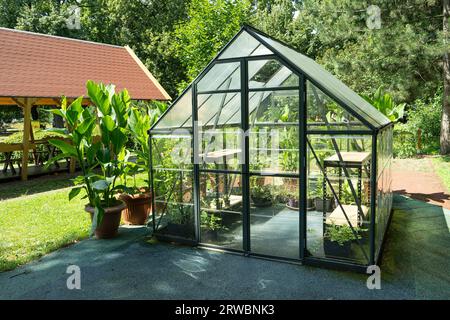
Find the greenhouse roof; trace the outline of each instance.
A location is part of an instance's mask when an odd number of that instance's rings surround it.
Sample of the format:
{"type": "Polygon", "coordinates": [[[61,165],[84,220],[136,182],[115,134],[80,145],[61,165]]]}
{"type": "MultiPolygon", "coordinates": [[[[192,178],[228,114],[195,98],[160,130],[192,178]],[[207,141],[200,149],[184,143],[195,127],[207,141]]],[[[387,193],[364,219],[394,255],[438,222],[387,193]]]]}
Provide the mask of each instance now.
{"type": "MultiPolygon", "coordinates": [[[[239,59],[244,58],[249,59],[248,74],[249,80],[248,84],[250,88],[268,88],[288,86],[294,88],[299,86],[298,77],[295,77],[295,73],[302,74],[317,87],[332,98],[364,124],[371,129],[377,129],[389,124],[390,120],[368,102],[313,60],[291,48],[287,45],[249,26],[245,25],[240,31],[221,51],[217,56],[194,81],[197,85],[197,104],[199,120],[204,125],[219,125],[240,123],[240,111],[241,107],[240,94],[240,76],[239,59]],[[263,81],[252,78],[266,66],[264,60],[253,60],[257,57],[277,57],[281,62],[280,67],[270,78],[263,81]],[[213,92],[227,93],[223,98],[213,92]]],[[[192,126],[192,85],[190,85],[179,97],[152,129],[171,129],[192,126]]],[[[267,91],[249,93],[249,113],[253,112],[261,102],[271,94],[267,91]]]]}

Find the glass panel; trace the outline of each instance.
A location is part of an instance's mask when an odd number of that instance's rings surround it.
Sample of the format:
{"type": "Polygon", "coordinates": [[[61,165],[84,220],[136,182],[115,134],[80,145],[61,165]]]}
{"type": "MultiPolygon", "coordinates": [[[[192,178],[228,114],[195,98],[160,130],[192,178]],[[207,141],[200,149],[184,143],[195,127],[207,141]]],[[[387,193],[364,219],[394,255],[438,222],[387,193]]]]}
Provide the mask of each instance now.
{"type": "Polygon", "coordinates": [[[392,208],[393,197],[392,192],[392,179],[391,172],[392,150],[392,127],[382,130],[377,137],[377,155],[378,159],[377,176],[377,193],[376,200],[377,198],[376,211],[376,235],[375,239],[376,243],[376,251],[377,255],[380,253],[381,245],[386,232],[387,227],[392,208]]]}
{"type": "Polygon", "coordinates": [[[188,169],[192,169],[192,138],[189,132],[185,129],[178,129],[169,134],[156,134],[152,135],[152,162],[153,168],[157,168],[161,170],[188,169]]]}
{"type": "Polygon", "coordinates": [[[361,122],[351,115],[348,112],[309,81],[307,81],[307,126],[308,130],[321,130],[325,131],[330,130],[343,130],[347,131],[354,130],[367,130],[367,127],[362,124],[361,122]]]}
{"type": "Polygon", "coordinates": [[[307,237],[307,249],[310,255],[323,258],[347,260],[364,264],[368,263],[369,251],[370,198],[371,136],[355,136],[351,135],[329,136],[308,135],[307,163],[308,188],[307,237]],[[352,228],[359,238],[361,246],[359,246],[352,228]],[[345,171],[349,173],[348,179],[345,171]]]}
{"type": "Polygon", "coordinates": [[[262,55],[272,54],[272,52],[263,45],[247,32],[243,31],[218,58],[219,59],[242,57],[262,55]]]}
{"type": "Polygon", "coordinates": [[[297,76],[288,68],[282,65],[279,61],[275,60],[258,60],[254,61],[248,61],[249,88],[277,87],[290,86],[298,86],[299,81],[297,76]]]}
{"type": "Polygon", "coordinates": [[[171,105],[169,110],[163,115],[163,117],[153,129],[166,129],[183,127],[187,128],[192,126],[192,117],[191,119],[192,111],[192,92],[190,87],[188,90],[184,92],[182,96],[180,97],[171,105]]]}
{"type": "Polygon", "coordinates": [[[198,114],[199,120],[198,130],[199,144],[199,157],[203,168],[212,169],[216,169],[239,170],[240,165],[243,161],[242,142],[242,133],[240,119],[240,93],[228,93],[226,94],[208,94],[198,95],[199,110],[198,114]],[[234,125],[225,125],[229,118],[236,113],[237,120],[234,125]]]}
{"type": "Polygon", "coordinates": [[[289,173],[296,173],[299,169],[299,136],[298,127],[299,107],[298,90],[292,91],[278,91],[258,92],[251,96],[250,103],[251,112],[249,116],[250,126],[249,142],[250,170],[254,172],[289,173]]]}
{"type": "Polygon", "coordinates": [[[379,255],[379,249],[380,251],[384,232],[384,226],[383,219],[384,221],[383,204],[384,197],[383,194],[383,183],[382,179],[378,178],[377,182],[376,199],[376,213],[375,222],[376,220],[375,227],[375,245],[376,251],[379,255]]]}
{"type": "Polygon", "coordinates": [[[198,83],[197,88],[199,92],[203,91],[226,90],[233,90],[240,89],[240,62],[234,63],[218,63],[214,65],[198,83]]]}
{"type": "Polygon", "coordinates": [[[299,211],[298,207],[299,185],[299,179],[271,177],[254,176],[250,178],[250,219],[251,251],[255,253],[278,257],[282,257],[295,259],[299,259],[299,211]]]}
{"type": "Polygon", "coordinates": [[[259,34],[260,37],[281,54],[289,60],[311,79],[313,79],[335,96],[346,104],[350,108],[360,115],[369,123],[375,127],[379,127],[390,122],[385,116],[364,99],[361,97],[338,79],[313,60],[284,45],[279,42],[259,34]]]}
{"type": "Polygon", "coordinates": [[[200,180],[201,223],[201,242],[217,245],[223,247],[241,250],[243,249],[242,238],[242,217],[243,213],[242,198],[241,175],[233,174],[200,173],[200,180]]]}
{"type": "Polygon", "coordinates": [[[215,94],[198,94],[198,118],[201,125],[211,127],[227,123],[240,125],[240,112],[241,108],[240,101],[240,93],[219,93],[215,94]],[[233,118],[233,122],[230,122],[230,118],[233,118]]]}
{"type": "Polygon", "coordinates": [[[201,167],[205,169],[239,170],[243,160],[244,153],[242,152],[243,148],[242,131],[240,128],[227,126],[222,126],[218,129],[206,129],[203,131],[199,131],[200,142],[199,145],[200,149],[199,156],[201,163],[201,167]]]}
{"type": "MultiPolygon", "coordinates": [[[[249,95],[249,112],[250,114],[254,112],[261,102],[264,101],[269,98],[269,97],[272,93],[272,91],[266,91],[264,92],[261,91],[257,92],[250,92],[249,95]]],[[[240,119],[241,117],[240,112],[235,112],[233,116],[229,119],[228,118],[227,123],[232,124],[240,123],[240,119]]]]}
{"type": "Polygon", "coordinates": [[[163,236],[178,237],[193,240],[195,239],[194,218],[193,191],[193,185],[191,140],[191,136],[175,135],[156,135],[152,137],[152,145],[153,151],[152,155],[153,171],[153,179],[155,198],[155,211],[158,236],[163,236]]]}
{"type": "Polygon", "coordinates": [[[155,197],[155,209],[157,228],[157,234],[165,236],[178,237],[193,240],[195,239],[194,218],[194,210],[192,189],[193,181],[192,172],[179,170],[175,171],[165,171],[154,169],[155,197]],[[160,187],[163,185],[162,181],[165,182],[166,187],[160,187]]]}
{"type": "Polygon", "coordinates": [[[388,186],[387,193],[388,191],[388,213],[389,217],[391,214],[393,203],[392,182],[392,172],[393,150],[393,127],[390,127],[388,130],[387,144],[388,146],[387,150],[388,154],[387,155],[389,159],[387,164],[388,176],[387,182],[388,186]]]}
{"type": "MultiPolygon", "coordinates": [[[[231,125],[240,126],[241,124],[241,107],[240,98],[241,98],[240,94],[235,94],[229,102],[225,104],[223,108],[219,118],[217,122],[218,125],[223,125],[227,124],[231,125]]],[[[206,125],[212,125],[217,118],[213,118],[206,125]]]]}

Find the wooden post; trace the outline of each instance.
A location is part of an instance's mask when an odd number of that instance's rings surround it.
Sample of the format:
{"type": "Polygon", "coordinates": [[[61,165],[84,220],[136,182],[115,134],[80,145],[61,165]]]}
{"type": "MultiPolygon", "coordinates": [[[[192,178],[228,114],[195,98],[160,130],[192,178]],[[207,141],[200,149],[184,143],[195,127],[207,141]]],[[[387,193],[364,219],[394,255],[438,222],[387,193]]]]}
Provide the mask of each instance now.
{"type": "Polygon", "coordinates": [[[31,116],[32,100],[28,98],[25,101],[23,108],[24,115],[23,138],[23,145],[22,164],[21,179],[24,181],[28,179],[28,159],[30,144],[31,122],[31,116]]]}
{"type": "MultiPolygon", "coordinates": [[[[74,174],[76,170],[76,159],[73,157],[71,157],[70,160],[69,168],[69,172],[70,174],[74,174]]],[[[67,98],[67,105],[70,105],[74,100],[75,99],[71,99],[67,98]]],[[[64,124],[67,129],[69,128],[67,123],[65,122],[64,124]]]]}
{"type": "Polygon", "coordinates": [[[417,131],[417,139],[416,150],[419,152],[423,151],[422,150],[422,130],[420,127],[417,131]]]}
{"type": "Polygon", "coordinates": [[[70,158],[70,163],[69,172],[72,174],[74,174],[76,170],[76,159],[73,157],[70,158]]]}
{"type": "Polygon", "coordinates": [[[32,118],[31,116],[30,125],[30,139],[29,139],[33,145],[33,149],[32,150],[33,152],[34,162],[36,166],[38,165],[37,158],[37,151],[35,143],[34,145],[35,141],[33,127],[32,122],[32,118]]]}

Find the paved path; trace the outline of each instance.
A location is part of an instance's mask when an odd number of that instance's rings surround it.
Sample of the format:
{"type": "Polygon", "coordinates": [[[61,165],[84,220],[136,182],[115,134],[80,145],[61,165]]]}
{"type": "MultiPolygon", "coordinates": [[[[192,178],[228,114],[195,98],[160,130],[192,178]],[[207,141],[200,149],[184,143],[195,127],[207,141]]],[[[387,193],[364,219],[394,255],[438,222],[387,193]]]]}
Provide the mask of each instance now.
{"type": "Polygon", "coordinates": [[[415,199],[442,206],[447,209],[450,209],[450,194],[446,190],[439,177],[434,173],[432,161],[426,158],[420,159],[395,159],[392,167],[393,183],[393,191],[400,194],[406,195],[415,199]]]}
{"type": "Polygon", "coordinates": [[[87,240],[52,253],[39,260],[9,272],[0,273],[0,299],[450,299],[450,233],[445,221],[443,208],[401,196],[395,196],[395,209],[388,235],[382,266],[382,290],[368,290],[366,286],[366,276],[364,275],[270,261],[167,244],[145,241],[146,228],[121,228],[120,237],[113,240],[87,240]],[[81,290],[68,290],[66,286],[67,277],[66,268],[74,264],[81,268],[81,290]]]}

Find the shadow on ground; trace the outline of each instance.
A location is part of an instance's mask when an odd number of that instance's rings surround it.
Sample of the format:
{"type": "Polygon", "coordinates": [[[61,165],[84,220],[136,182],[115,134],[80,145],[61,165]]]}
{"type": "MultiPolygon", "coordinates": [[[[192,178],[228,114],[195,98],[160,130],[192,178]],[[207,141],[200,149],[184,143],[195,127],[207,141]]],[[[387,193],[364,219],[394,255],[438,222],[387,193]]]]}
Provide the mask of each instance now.
{"type": "Polygon", "coordinates": [[[396,194],[394,206],[395,210],[391,224],[388,232],[381,266],[385,280],[390,281],[408,289],[414,298],[425,299],[450,299],[450,223],[450,210],[396,194]]]}
{"type": "Polygon", "coordinates": [[[441,208],[402,196],[396,196],[394,213],[386,244],[382,266],[382,290],[367,290],[365,275],[276,262],[173,245],[144,241],[148,230],[144,228],[122,228],[120,237],[113,240],[88,240],[50,254],[38,261],[0,275],[0,299],[200,299],[450,299],[450,249],[449,231],[445,217],[446,212],[441,208]],[[81,290],[68,290],[66,286],[67,277],[66,268],[73,263],[81,268],[81,290]]]}
{"type": "Polygon", "coordinates": [[[408,192],[404,189],[394,191],[398,194],[406,196],[420,201],[427,202],[431,202],[433,201],[440,204],[444,204],[446,200],[450,200],[450,195],[444,192],[430,193],[424,194],[426,193],[412,193],[408,192]]]}
{"type": "Polygon", "coordinates": [[[45,192],[57,190],[73,186],[71,179],[75,177],[75,174],[61,173],[57,174],[42,177],[31,177],[28,181],[23,181],[19,180],[6,183],[0,183],[0,200],[4,200],[16,198],[26,195],[31,195],[40,193],[45,192]]]}

